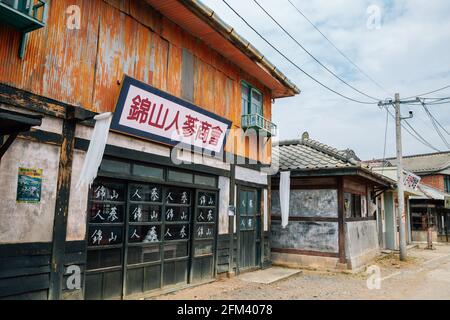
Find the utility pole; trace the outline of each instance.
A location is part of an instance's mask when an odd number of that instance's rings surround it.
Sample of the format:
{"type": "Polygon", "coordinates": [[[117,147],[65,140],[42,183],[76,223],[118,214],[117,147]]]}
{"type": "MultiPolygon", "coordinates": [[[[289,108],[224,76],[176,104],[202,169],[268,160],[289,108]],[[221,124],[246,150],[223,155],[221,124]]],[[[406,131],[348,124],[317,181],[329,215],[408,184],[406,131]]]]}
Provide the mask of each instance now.
{"type": "Polygon", "coordinates": [[[399,238],[400,260],[405,261],[407,256],[406,249],[406,231],[405,222],[403,218],[406,217],[405,211],[404,192],[403,170],[402,155],[402,140],[401,133],[402,125],[401,121],[407,119],[413,118],[413,112],[409,111],[409,117],[402,117],[400,106],[403,103],[412,103],[420,101],[419,98],[407,101],[401,101],[399,93],[396,93],[394,102],[390,99],[378,102],[378,106],[388,108],[389,105],[393,105],[395,109],[396,138],[397,171],[397,183],[398,205],[397,218],[399,225],[399,238]]]}
{"type": "Polygon", "coordinates": [[[397,182],[398,204],[399,237],[400,257],[400,261],[405,261],[407,256],[406,249],[406,241],[405,222],[403,219],[405,213],[404,192],[403,176],[402,153],[401,120],[400,98],[399,93],[395,93],[395,108],[396,130],[396,144],[397,166],[397,182]]]}

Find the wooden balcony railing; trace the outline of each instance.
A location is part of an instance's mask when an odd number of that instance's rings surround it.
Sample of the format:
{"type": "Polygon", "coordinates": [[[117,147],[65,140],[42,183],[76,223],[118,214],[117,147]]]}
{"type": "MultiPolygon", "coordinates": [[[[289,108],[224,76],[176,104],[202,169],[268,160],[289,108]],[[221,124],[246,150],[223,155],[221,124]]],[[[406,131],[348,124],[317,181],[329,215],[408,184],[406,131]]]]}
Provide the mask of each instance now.
{"type": "Polygon", "coordinates": [[[268,137],[273,137],[277,135],[277,127],[274,123],[269,120],[258,114],[247,114],[242,116],[241,121],[241,126],[244,130],[249,129],[253,129],[259,132],[263,131],[268,137]]]}

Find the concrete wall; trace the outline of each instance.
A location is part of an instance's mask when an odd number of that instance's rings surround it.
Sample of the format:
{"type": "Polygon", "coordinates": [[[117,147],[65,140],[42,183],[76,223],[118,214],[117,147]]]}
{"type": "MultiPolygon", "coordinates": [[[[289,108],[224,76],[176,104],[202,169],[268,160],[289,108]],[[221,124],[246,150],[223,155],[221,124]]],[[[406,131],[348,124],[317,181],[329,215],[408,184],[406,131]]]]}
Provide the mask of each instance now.
{"type": "MultiPolygon", "coordinates": [[[[272,253],[271,257],[273,264],[283,265],[290,267],[307,267],[323,269],[336,269],[338,262],[338,258],[320,256],[324,253],[338,254],[339,250],[338,237],[338,222],[330,221],[296,221],[293,217],[324,218],[337,218],[338,214],[337,195],[337,190],[331,189],[291,189],[290,193],[289,210],[290,219],[286,229],[281,228],[281,220],[272,220],[270,228],[271,232],[271,247],[275,249],[272,253]],[[299,250],[296,252],[281,252],[276,249],[290,249],[299,250]],[[315,252],[310,254],[302,251],[310,251],[315,252]]],[[[272,216],[281,216],[279,190],[272,190],[271,211],[272,216]]]]}
{"type": "Polygon", "coordinates": [[[59,147],[51,145],[38,143],[18,138],[14,142],[3,157],[0,164],[0,243],[18,243],[41,242],[48,242],[52,241],[53,222],[55,211],[57,176],[59,164],[59,147]],[[40,203],[35,204],[17,203],[16,198],[17,194],[18,172],[19,167],[43,170],[42,177],[41,198],[40,203]]]}
{"type": "Polygon", "coordinates": [[[271,252],[271,258],[272,264],[275,265],[293,268],[310,268],[314,269],[325,270],[329,269],[334,270],[339,268],[339,258],[329,257],[315,256],[300,254],[295,254],[283,253],[271,252]]]}
{"type": "Polygon", "coordinates": [[[371,261],[379,252],[378,236],[377,229],[377,224],[375,220],[370,220],[366,221],[345,222],[346,240],[346,257],[349,269],[355,269],[360,267],[371,261]]]}
{"type": "Polygon", "coordinates": [[[272,221],[271,226],[271,248],[306,250],[323,252],[338,253],[338,222],[321,222],[291,221],[284,230],[282,227],[280,221],[272,221]]]}
{"type": "MultiPolygon", "coordinates": [[[[338,217],[337,190],[331,189],[303,190],[291,189],[290,193],[289,210],[289,216],[308,217],[338,217]]],[[[272,190],[272,215],[281,215],[279,190],[272,190]]]]}

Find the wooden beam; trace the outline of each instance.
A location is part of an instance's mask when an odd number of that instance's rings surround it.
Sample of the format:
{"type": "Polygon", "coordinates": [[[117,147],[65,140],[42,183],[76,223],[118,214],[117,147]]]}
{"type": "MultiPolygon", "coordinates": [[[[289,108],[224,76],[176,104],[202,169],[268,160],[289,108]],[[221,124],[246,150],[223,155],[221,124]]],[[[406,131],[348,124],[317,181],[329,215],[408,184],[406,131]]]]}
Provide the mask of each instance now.
{"type": "Polygon", "coordinates": [[[3,143],[0,144],[0,161],[1,159],[8,149],[12,144],[18,135],[19,132],[15,132],[8,136],[7,140],[3,143]]]}
{"type": "Polygon", "coordinates": [[[54,145],[59,146],[61,146],[62,142],[63,139],[61,134],[50,132],[45,131],[38,129],[32,129],[29,131],[20,133],[19,138],[30,140],[36,142],[54,145]]]}
{"type": "Polygon", "coordinates": [[[83,107],[71,105],[52,99],[42,96],[14,87],[1,83],[0,84],[0,103],[23,108],[32,111],[59,118],[69,118],[81,120],[91,119],[96,113],[90,111],[83,107]]]}
{"type": "MultiPolygon", "coordinates": [[[[289,221],[295,221],[314,222],[339,222],[339,221],[338,217],[307,217],[293,216],[289,216],[289,221]]],[[[281,221],[281,215],[272,215],[272,220],[279,221],[281,221]]]]}
{"type": "Polygon", "coordinates": [[[57,182],[56,200],[54,221],[52,246],[51,269],[49,295],[49,299],[53,300],[57,300],[61,298],[64,267],[68,212],[69,208],[70,187],[71,183],[72,166],[74,150],[76,121],[70,120],[64,120],[63,125],[63,138],[60,150],[60,158],[57,182]]]}
{"type": "MultiPolygon", "coordinates": [[[[229,235],[230,233],[229,248],[230,251],[229,256],[229,269],[228,271],[231,276],[233,270],[234,248],[234,220],[236,216],[237,212],[237,208],[235,211],[235,216],[229,216],[229,235]]],[[[230,184],[229,193],[230,191],[229,200],[229,205],[234,207],[235,203],[235,189],[236,185],[235,180],[235,166],[234,164],[230,164],[230,184]]]]}
{"type": "Polygon", "coordinates": [[[281,253],[293,254],[306,255],[315,256],[328,257],[339,258],[339,253],[327,252],[315,251],[311,250],[307,250],[290,248],[273,248],[272,246],[271,250],[272,252],[281,253]]]}

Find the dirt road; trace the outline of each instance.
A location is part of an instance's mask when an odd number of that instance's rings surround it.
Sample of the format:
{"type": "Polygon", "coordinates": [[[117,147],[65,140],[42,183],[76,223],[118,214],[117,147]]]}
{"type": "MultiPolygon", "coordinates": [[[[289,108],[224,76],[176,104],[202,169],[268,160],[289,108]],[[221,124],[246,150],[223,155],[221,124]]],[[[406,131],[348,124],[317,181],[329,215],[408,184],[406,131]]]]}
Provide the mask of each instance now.
{"type": "Polygon", "coordinates": [[[304,270],[298,275],[270,284],[261,284],[243,281],[238,277],[220,280],[212,283],[179,291],[175,293],[160,296],[154,299],[223,299],[227,300],[244,299],[359,299],[450,299],[450,246],[444,245],[438,245],[434,251],[427,250],[422,246],[408,251],[409,259],[405,262],[399,262],[398,255],[392,254],[382,256],[374,262],[370,269],[372,273],[361,272],[356,274],[324,272],[309,270],[304,270]],[[377,278],[382,280],[377,282],[377,278]]]}

